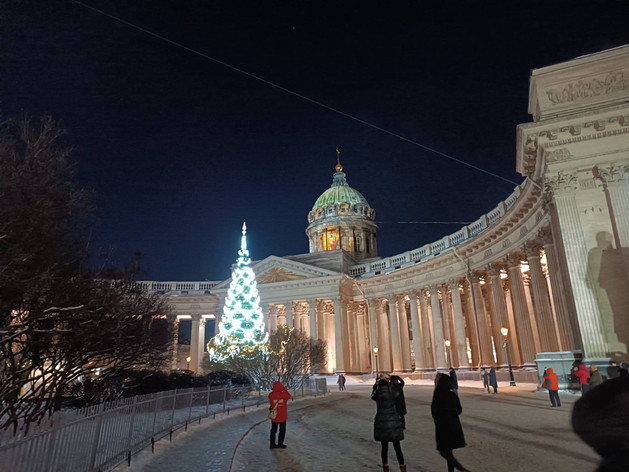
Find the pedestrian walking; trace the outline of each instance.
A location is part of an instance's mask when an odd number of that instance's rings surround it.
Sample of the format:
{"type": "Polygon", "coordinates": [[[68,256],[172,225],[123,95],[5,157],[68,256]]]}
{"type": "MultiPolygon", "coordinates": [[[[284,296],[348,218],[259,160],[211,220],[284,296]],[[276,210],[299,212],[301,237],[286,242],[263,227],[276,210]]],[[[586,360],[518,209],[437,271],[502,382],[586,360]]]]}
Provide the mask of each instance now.
{"type": "Polygon", "coordinates": [[[489,384],[493,389],[493,393],[497,395],[497,380],[495,368],[491,367],[488,375],[489,377],[489,384]]]}
{"type": "Polygon", "coordinates": [[[374,422],[374,440],[381,443],[381,457],[384,472],[389,472],[388,455],[388,444],[392,441],[401,472],[406,472],[406,466],[400,443],[404,438],[404,428],[402,420],[396,409],[396,400],[400,393],[385,379],[380,379],[374,389],[371,396],[372,400],[376,401],[377,407],[377,411],[374,422]]]}
{"type": "Polygon", "coordinates": [[[586,394],[590,387],[588,382],[590,377],[590,373],[585,365],[586,364],[581,363],[578,367],[574,369],[575,371],[575,375],[578,377],[581,387],[582,394],[586,394]]]}
{"type": "Polygon", "coordinates": [[[458,461],[453,454],[454,449],[466,447],[464,435],[459,418],[459,416],[462,412],[462,408],[458,397],[451,389],[451,378],[445,374],[438,374],[435,380],[435,388],[431,405],[431,411],[435,424],[437,449],[442,457],[447,460],[448,472],[454,472],[455,469],[460,471],[469,472],[458,461]]]}
{"type": "Polygon", "coordinates": [[[629,461],[629,410],[629,377],[624,376],[608,380],[585,395],[575,403],[572,415],[572,425],[575,433],[601,456],[602,460],[596,472],[626,472],[629,461]]]}
{"type": "Polygon", "coordinates": [[[286,432],[287,410],[287,402],[291,397],[290,393],[286,390],[281,382],[277,381],[273,383],[273,390],[269,395],[270,404],[269,411],[269,419],[271,419],[270,449],[278,448],[285,449],[286,447],[284,441],[286,432]],[[275,441],[278,428],[279,425],[279,437],[277,443],[275,441]]]}
{"type": "Polygon", "coordinates": [[[604,382],[603,381],[602,377],[596,365],[591,365],[590,370],[590,375],[589,382],[590,388],[596,387],[597,386],[604,382]]]}
{"type": "Polygon", "coordinates": [[[456,372],[452,367],[449,369],[449,373],[451,381],[451,389],[458,397],[458,381],[456,372]]]}
{"type": "Polygon", "coordinates": [[[337,383],[339,386],[339,391],[341,391],[345,390],[345,378],[343,374],[339,374],[338,378],[337,383]]]}
{"type": "Polygon", "coordinates": [[[558,392],[558,380],[557,376],[552,368],[547,368],[544,372],[543,379],[539,386],[548,389],[552,408],[553,407],[561,407],[560,398],[558,392]]]}
{"type": "Polygon", "coordinates": [[[407,411],[403,389],[404,387],[404,382],[402,378],[398,376],[392,375],[390,378],[393,389],[397,391],[398,395],[395,401],[396,409],[402,420],[403,428],[406,429],[405,420],[405,416],[407,413],[407,411]]]}
{"type": "Polygon", "coordinates": [[[485,393],[489,393],[489,377],[487,372],[483,366],[480,370],[480,374],[483,385],[485,392],[485,393]]]}

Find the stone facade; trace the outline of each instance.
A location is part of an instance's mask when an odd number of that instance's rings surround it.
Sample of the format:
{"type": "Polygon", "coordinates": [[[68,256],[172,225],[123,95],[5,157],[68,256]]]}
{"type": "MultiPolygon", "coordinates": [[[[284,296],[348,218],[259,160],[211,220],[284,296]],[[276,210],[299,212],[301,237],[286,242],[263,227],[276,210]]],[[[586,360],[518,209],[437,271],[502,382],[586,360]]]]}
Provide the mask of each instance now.
{"type": "MultiPolygon", "coordinates": [[[[252,265],[258,279],[263,309],[270,331],[284,322],[328,343],[328,361],[324,372],[370,373],[374,371],[432,372],[453,366],[461,371],[491,365],[504,368],[507,360],[501,328],[507,328],[511,361],[516,368],[534,369],[541,356],[550,359],[581,358],[601,364],[628,360],[629,328],[629,47],[623,47],[532,71],[529,110],[535,121],[517,127],[517,169],[525,178],[510,197],[475,222],[434,243],[388,258],[376,258],[374,211],[360,194],[345,191],[328,196],[309,215],[310,254],[284,257],[271,256],[252,265]],[[318,245],[330,225],[338,227],[339,246],[318,245]]],[[[159,284],[169,284],[160,292],[171,299],[179,317],[193,319],[190,368],[197,371],[203,351],[203,320],[209,317],[220,320],[221,306],[230,280],[202,288],[199,282],[145,282],[147,289],[160,291],[159,284]]],[[[334,178],[339,186],[346,178],[338,168],[334,178]]]]}

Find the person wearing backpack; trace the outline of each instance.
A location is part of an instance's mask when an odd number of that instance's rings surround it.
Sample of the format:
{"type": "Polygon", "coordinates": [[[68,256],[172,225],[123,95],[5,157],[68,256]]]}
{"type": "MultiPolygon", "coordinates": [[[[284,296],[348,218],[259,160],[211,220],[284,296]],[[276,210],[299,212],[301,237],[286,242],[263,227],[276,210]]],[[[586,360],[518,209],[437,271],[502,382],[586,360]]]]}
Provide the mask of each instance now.
{"type": "Polygon", "coordinates": [[[273,383],[273,390],[269,395],[270,404],[269,411],[269,418],[271,421],[270,446],[271,449],[277,448],[286,449],[284,442],[286,430],[287,412],[287,403],[291,397],[290,393],[286,390],[281,382],[277,381],[273,383]],[[276,435],[278,428],[279,425],[279,436],[277,444],[276,442],[276,435]]]}

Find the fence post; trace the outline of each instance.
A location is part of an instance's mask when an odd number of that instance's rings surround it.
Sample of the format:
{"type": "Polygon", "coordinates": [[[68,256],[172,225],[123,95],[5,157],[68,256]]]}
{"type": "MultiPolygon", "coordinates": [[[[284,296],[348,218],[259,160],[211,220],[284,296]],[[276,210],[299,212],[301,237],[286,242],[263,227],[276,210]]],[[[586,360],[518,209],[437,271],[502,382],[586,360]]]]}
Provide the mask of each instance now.
{"type": "Polygon", "coordinates": [[[98,446],[100,441],[100,436],[103,418],[104,414],[104,409],[102,405],[98,405],[98,410],[103,410],[98,413],[95,436],[92,446],[92,449],[90,455],[90,471],[96,467],[96,458],[98,450],[98,446]]]}
{"type": "Polygon", "coordinates": [[[190,394],[191,397],[190,398],[189,413],[188,422],[191,418],[192,410],[194,395],[194,388],[192,388],[192,390],[190,394]]]}
{"type": "Polygon", "coordinates": [[[176,403],[177,395],[177,389],[174,390],[172,409],[171,414],[171,424],[170,428],[171,436],[172,438],[172,429],[174,425],[174,420],[176,403]]]}
{"type": "Polygon", "coordinates": [[[158,397],[155,401],[154,412],[154,414],[151,437],[155,434],[155,429],[159,406],[160,402],[161,404],[161,399],[163,395],[163,392],[159,392],[158,397]]]}
{"type": "Polygon", "coordinates": [[[136,405],[138,397],[138,396],[133,397],[133,402],[131,408],[131,420],[129,430],[128,439],[127,443],[128,443],[128,462],[130,465],[131,450],[133,434],[133,430],[135,419],[136,409],[136,405]]]}
{"type": "Polygon", "coordinates": [[[49,472],[54,472],[55,468],[54,461],[54,454],[59,421],[55,421],[54,414],[53,412],[53,416],[52,430],[50,442],[48,447],[47,462],[49,465],[49,469],[48,467],[49,472]]]}

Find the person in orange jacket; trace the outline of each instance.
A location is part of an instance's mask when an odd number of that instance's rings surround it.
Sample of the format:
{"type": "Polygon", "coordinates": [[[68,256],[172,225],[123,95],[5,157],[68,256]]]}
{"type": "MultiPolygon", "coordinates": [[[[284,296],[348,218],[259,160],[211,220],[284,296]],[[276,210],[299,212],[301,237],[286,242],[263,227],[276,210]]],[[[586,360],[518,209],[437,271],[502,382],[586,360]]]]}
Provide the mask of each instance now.
{"type": "Polygon", "coordinates": [[[578,378],[581,386],[582,394],[587,393],[590,387],[589,383],[590,373],[585,365],[586,364],[581,363],[578,368],[575,368],[575,374],[578,378]]]}
{"type": "Polygon", "coordinates": [[[275,418],[271,419],[272,424],[270,436],[270,449],[278,448],[285,449],[284,440],[285,439],[287,415],[287,404],[291,397],[290,393],[286,390],[281,382],[277,381],[273,385],[273,391],[269,394],[270,406],[270,410],[276,409],[277,412],[275,418]],[[279,424],[279,435],[278,442],[275,441],[275,440],[279,424]]]}
{"type": "Polygon", "coordinates": [[[557,376],[554,372],[553,368],[549,368],[544,371],[543,380],[540,386],[548,389],[552,407],[560,407],[561,405],[558,390],[558,380],[557,376]]]}

